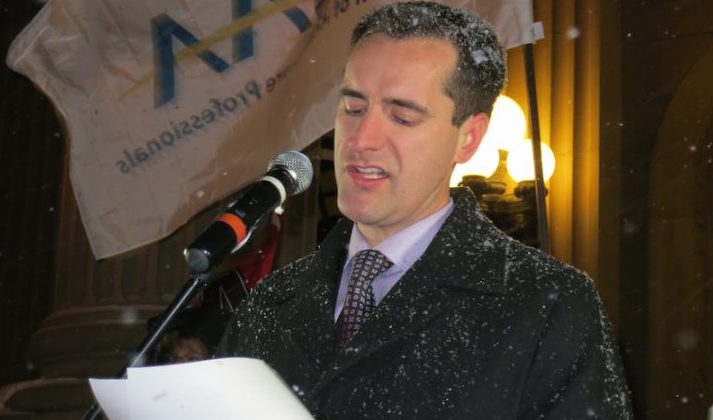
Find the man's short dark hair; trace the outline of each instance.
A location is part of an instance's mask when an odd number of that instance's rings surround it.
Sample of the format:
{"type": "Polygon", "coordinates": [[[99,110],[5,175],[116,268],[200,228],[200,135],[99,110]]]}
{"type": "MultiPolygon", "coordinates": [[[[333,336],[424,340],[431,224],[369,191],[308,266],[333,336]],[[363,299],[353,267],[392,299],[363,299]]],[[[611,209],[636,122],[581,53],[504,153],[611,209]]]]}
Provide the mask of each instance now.
{"type": "Polygon", "coordinates": [[[396,3],[378,8],[361,18],[352,33],[351,44],[352,50],[362,40],[374,34],[380,33],[394,39],[423,38],[444,40],[453,45],[458,54],[456,68],[444,87],[444,91],[456,103],[452,123],[459,127],[469,116],[484,112],[490,116],[494,102],[504,85],[506,77],[505,55],[492,28],[482,19],[470,11],[453,8],[433,2],[415,1],[416,2],[396,3]]]}

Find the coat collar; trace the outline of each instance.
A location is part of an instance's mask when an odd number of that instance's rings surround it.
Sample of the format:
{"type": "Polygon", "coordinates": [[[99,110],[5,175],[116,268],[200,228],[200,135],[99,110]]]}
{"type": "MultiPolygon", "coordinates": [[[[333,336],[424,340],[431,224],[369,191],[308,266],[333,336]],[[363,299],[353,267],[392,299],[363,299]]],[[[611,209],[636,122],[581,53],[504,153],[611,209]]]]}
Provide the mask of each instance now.
{"type": "MultiPolygon", "coordinates": [[[[455,208],[424,253],[405,274],[405,279],[412,272],[427,272],[432,283],[441,286],[486,293],[499,293],[505,290],[505,261],[509,238],[499,231],[483,213],[470,190],[466,188],[452,188],[451,193],[455,208]],[[477,271],[477,276],[464,276],[463,273],[473,273],[477,271]]],[[[301,276],[303,283],[299,284],[289,279],[282,287],[274,290],[273,298],[279,302],[292,298],[298,290],[306,290],[310,293],[317,293],[321,298],[324,293],[335,297],[353,223],[346,219],[341,219],[328,235],[310,259],[307,270],[312,276],[301,276]],[[324,273],[330,273],[329,278],[325,279],[324,273]]]]}
{"type": "Polygon", "coordinates": [[[455,204],[453,213],[446,221],[422,257],[413,267],[414,271],[422,271],[427,273],[437,285],[470,291],[491,294],[504,292],[506,283],[505,262],[511,239],[499,230],[484,214],[478,205],[470,189],[464,188],[455,188],[450,191],[455,204]]]}

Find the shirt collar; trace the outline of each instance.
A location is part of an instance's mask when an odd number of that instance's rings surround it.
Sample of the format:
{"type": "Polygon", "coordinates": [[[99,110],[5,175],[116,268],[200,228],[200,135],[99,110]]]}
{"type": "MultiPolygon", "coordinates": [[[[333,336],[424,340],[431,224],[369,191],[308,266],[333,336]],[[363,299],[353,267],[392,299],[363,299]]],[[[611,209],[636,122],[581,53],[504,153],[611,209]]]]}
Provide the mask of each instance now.
{"type": "MultiPolygon", "coordinates": [[[[385,255],[394,265],[397,269],[405,271],[421,256],[447,218],[452,213],[454,205],[451,198],[448,203],[440,210],[412,224],[392,235],[373,248],[385,255]]],[[[357,227],[356,222],[352,228],[347,257],[347,263],[350,264],[353,256],[359,251],[372,248],[357,227]]]]}

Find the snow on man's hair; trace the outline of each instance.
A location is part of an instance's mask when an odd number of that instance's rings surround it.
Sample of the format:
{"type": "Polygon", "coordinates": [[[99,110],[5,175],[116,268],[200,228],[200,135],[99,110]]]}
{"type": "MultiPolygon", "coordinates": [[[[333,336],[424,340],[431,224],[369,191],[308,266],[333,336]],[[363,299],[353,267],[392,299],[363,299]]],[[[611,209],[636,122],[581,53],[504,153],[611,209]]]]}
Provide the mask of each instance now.
{"type": "Polygon", "coordinates": [[[444,87],[445,93],[455,102],[455,110],[452,119],[453,124],[458,126],[470,116],[483,112],[490,115],[494,102],[504,85],[506,78],[506,60],[504,52],[497,40],[494,30],[481,18],[470,11],[449,7],[438,3],[422,1],[395,3],[378,8],[361,18],[352,33],[351,48],[355,48],[359,42],[373,34],[383,34],[394,39],[421,38],[445,40],[454,46],[458,54],[458,58],[456,68],[444,87]]]}

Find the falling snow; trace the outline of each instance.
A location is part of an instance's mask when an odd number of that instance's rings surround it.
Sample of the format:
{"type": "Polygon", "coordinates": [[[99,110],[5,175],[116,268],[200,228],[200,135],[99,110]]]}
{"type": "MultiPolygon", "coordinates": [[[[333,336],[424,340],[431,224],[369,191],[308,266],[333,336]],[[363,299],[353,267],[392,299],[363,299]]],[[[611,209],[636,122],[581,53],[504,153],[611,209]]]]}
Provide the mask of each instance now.
{"type": "Polygon", "coordinates": [[[566,30],[565,36],[569,39],[574,39],[579,37],[581,32],[579,28],[575,27],[571,27],[566,30]]]}

